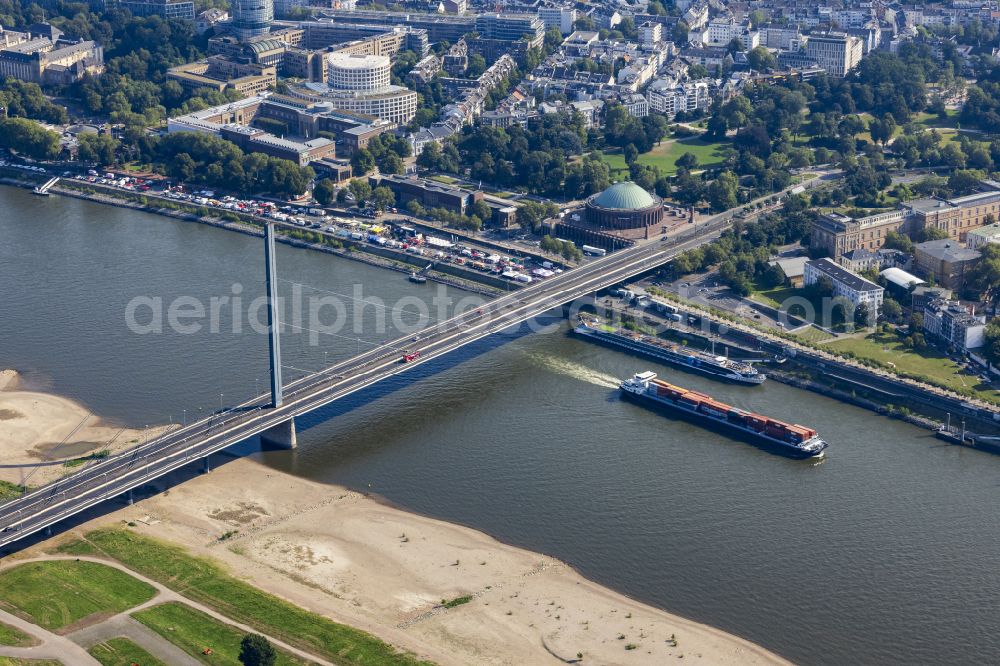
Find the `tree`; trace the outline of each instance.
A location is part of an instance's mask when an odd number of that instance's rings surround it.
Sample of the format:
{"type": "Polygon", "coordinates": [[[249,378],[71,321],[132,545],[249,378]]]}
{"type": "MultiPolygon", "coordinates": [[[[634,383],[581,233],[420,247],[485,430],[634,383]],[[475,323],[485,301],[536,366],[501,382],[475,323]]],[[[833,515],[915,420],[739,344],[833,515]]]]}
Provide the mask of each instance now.
{"type": "Polygon", "coordinates": [[[391,189],[386,186],[379,186],[372,191],[371,198],[371,202],[377,210],[385,210],[395,205],[395,195],[391,189]]]}
{"type": "Polygon", "coordinates": [[[676,161],[677,167],[685,169],[689,171],[697,168],[699,162],[697,156],[690,152],[684,152],[676,161]]]}
{"type": "Polygon", "coordinates": [[[989,362],[994,365],[1000,365],[1000,320],[994,319],[987,325],[984,333],[985,343],[982,351],[989,362]]]}
{"type": "Polygon", "coordinates": [[[482,75],[487,67],[486,62],[482,55],[478,54],[473,54],[468,57],[468,63],[465,74],[467,78],[475,79],[482,75]]]}
{"type": "Polygon", "coordinates": [[[315,185],[313,192],[313,197],[323,206],[329,206],[333,201],[335,196],[336,188],[333,182],[329,179],[322,179],[315,185]]]}
{"type": "Polygon", "coordinates": [[[912,240],[904,234],[890,230],[886,235],[883,245],[884,249],[896,249],[908,254],[912,254],[914,249],[912,240]]]}
{"type": "Polygon", "coordinates": [[[901,305],[896,301],[887,297],[883,302],[881,312],[885,319],[892,322],[897,322],[901,319],[903,312],[901,305]]]}
{"type": "Polygon", "coordinates": [[[47,130],[35,122],[21,118],[9,118],[0,121],[0,147],[7,148],[36,159],[53,159],[58,155],[60,150],[59,135],[54,132],[47,130]]]}
{"type": "Polygon", "coordinates": [[[117,150],[120,146],[119,142],[109,135],[83,134],[78,137],[78,159],[105,167],[115,163],[117,150]]]}
{"type": "Polygon", "coordinates": [[[722,172],[708,188],[707,197],[714,210],[721,211],[727,210],[735,207],[738,203],[737,195],[739,182],[737,177],[730,169],[722,172]]]}
{"type": "Polygon", "coordinates": [[[886,113],[881,119],[873,119],[869,125],[869,132],[872,138],[876,143],[880,143],[884,146],[892,138],[896,128],[896,123],[891,114],[886,113]]]}
{"type": "Polygon", "coordinates": [[[257,634],[246,634],[242,640],[239,656],[239,662],[245,666],[274,666],[277,660],[277,652],[271,643],[265,636],[257,634]]]}
{"type": "Polygon", "coordinates": [[[356,202],[360,205],[364,201],[366,201],[372,194],[372,188],[364,179],[352,179],[348,185],[348,188],[354,197],[356,202]]]}
{"type": "Polygon", "coordinates": [[[777,59],[766,47],[758,46],[751,50],[748,55],[748,61],[751,69],[759,71],[769,71],[777,67],[777,59]]]}
{"type": "Polygon", "coordinates": [[[472,214],[474,215],[484,222],[492,218],[492,210],[488,203],[484,200],[479,200],[474,203],[472,209],[472,214]]]}

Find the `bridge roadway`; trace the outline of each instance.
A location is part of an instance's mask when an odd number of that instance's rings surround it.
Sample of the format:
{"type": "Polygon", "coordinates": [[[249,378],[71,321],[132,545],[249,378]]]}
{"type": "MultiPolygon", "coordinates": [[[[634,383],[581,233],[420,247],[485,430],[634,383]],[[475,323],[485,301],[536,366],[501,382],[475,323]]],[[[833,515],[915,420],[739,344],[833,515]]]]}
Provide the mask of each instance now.
{"type": "Polygon", "coordinates": [[[675,237],[646,243],[618,251],[489,302],[478,309],[467,311],[425,328],[417,334],[398,337],[361,354],[285,385],[283,405],[272,409],[268,393],[110,457],[93,462],[76,473],[32,491],[0,506],[0,548],[47,528],[86,509],[148,483],[175,470],[317,408],[470,343],[659,266],[681,252],[715,239],[729,223],[722,216],[675,237]],[[419,358],[409,363],[400,363],[403,352],[420,350],[419,358]]]}

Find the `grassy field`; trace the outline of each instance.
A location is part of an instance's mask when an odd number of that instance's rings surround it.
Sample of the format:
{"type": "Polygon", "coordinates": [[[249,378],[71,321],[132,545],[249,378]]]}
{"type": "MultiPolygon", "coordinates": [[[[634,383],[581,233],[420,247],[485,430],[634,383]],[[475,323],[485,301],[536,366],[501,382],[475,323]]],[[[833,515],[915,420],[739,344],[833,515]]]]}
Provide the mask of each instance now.
{"type": "Polygon", "coordinates": [[[119,637],[92,646],[87,652],[104,666],[168,666],[164,662],[151,655],[141,647],[128,639],[119,637]]]}
{"type": "Polygon", "coordinates": [[[0,502],[5,501],[19,497],[21,494],[21,487],[16,484],[5,481],[0,481],[0,502]]]}
{"type": "Polygon", "coordinates": [[[101,551],[143,574],[168,586],[182,594],[215,609],[233,620],[258,628],[262,632],[342,664],[389,665],[411,666],[424,663],[410,655],[397,652],[392,646],[365,632],[337,623],[293,605],[254,587],[228,574],[212,561],[190,556],[181,548],[122,529],[104,529],[89,533],[86,538],[101,551]]]}
{"type": "Polygon", "coordinates": [[[932,349],[916,351],[904,347],[901,340],[892,334],[882,335],[873,333],[866,336],[832,341],[823,346],[841,352],[852,352],[856,357],[870,359],[893,364],[899,372],[915,376],[924,376],[939,384],[958,390],[974,390],[983,397],[994,399],[1000,396],[1000,392],[990,389],[984,389],[979,379],[961,372],[958,365],[946,356],[932,349]]]}
{"type": "MultiPolygon", "coordinates": [[[[240,645],[245,633],[238,629],[220,622],[202,612],[180,603],[170,602],[135,613],[133,617],[192,656],[206,664],[239,666],[240,645]]],[[[279,649],[276,664],[280,666],[293,666],[309,663],[279,649]]]]}
{"type": "Polygon", "coordinates": [[[153,587],[111,567],[91,562],[61,560],[23,564],[0,573],[0,607],[17,614],[49,630],[57,631],[93,615],[108,615],[124,611],[152,598],[156,592],[153,587]]]}
{"type": "Polygon", "coordinates": [[[24,647],[36,644],[34,639],[16,628],[0,622],[0,645],[16,647],[24,647]]]}
{"type": "MultiPolygon", "coordinates": [[[[677,172],[676,162],[684,153],[692,153],[698,158],[699,168],[716,165],[722,161],[722,149],[728,146],[730,142],[706,142],[697,137],[686,137],[681,139],[663,142],[650,151],[639,156],[638,163],[645,165],[658,167],[663,175],[671,175],[677,172]]],[[[604,153],[604,161],[609,165],[613,176],[621,172],[627,173],[627,168],[624,157],[621,151],[604,153]]]]}
{"type": "Polygon", "coordinates": [[[19,658],[0,656],[0,666],[63,666],[61,662],[53,660],[47,660],[19,658]]]}

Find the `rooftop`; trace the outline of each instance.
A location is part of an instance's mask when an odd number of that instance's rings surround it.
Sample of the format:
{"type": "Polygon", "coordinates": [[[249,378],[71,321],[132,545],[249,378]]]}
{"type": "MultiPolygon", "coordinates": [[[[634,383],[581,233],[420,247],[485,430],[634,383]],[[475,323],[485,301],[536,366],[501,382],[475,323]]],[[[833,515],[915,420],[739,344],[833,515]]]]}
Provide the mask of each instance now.
{"type": "Polygon", "coordinates": [[[591,203],[601,208],[615,210],[640,210],[654,205],[658,202],[645,190],[633,182],[627,181],[614,184],[592,199],[591,203]]]}
{"type": "Polygon", "coordinates": [[[977,251],[966,248],[956,241],[949,239],[943,239],[920,243],[915,246],[917,251],[927,255],[936,260],[946,262],[973,261],[981,257],[981,253],[977,251]]]}
{"type": "Polygon", "coordinates": [[[831,279],[842,284],[856,292],[871,291],[883,291],[882,287],[868,280],[845,269],[837,264],[832,260],[828,258],[823,258],[806,262],[806,266],[811,266],[818,270],[831,279]]]}

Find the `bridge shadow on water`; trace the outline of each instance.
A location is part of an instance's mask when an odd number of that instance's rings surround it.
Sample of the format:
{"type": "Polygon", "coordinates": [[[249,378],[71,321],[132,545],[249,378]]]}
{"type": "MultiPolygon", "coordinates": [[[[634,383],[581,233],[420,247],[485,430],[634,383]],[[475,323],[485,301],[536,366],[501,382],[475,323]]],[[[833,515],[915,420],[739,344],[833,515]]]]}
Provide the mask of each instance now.
{"type": "MultiPolygon", "coordinates": [[[[416,382],[433,377],[460,364],[478,357],[505,344],[533,334],[532,327],[522,323],[515,329],[510,329],[488,336],[441,356],[432,359],[389,377],[375,384],[296,418],[296,427],[298,432],[302,432],[408,387],[416,382]]],[[[555,316],[535,318],[539,326],[557,325],[565,319],[555,316]]],[[[557,329],[554,334],[562,334],[562,329],[557,329]]]]}
{"type": "MultiPolygon", "coordinates": [[[[522,323],[515,329],[507,329],[476,341],[442,356],[431,359],[306,414],[296,417],[297,431],[302,432],[403,389],[419,381],[433,377],[462,363],[475,358],[512,341],[533,334],[532,327],[522,323]]],[[[131,498],[134,502],[168,492],[171,488],[243,457],[265,451],[295,455],[290,451],[262,445],[259,436],[253,436],[212,455],[206,459],[196,460],[132,491],[131,498]]],[[[64,520],[51,528],[50,532],[43,531],[29,536],[0,551],[0,559],[72,530],[88,522],[119,510],[128,505],[130,494],[124,493],[64,520]]],[[[564,317],[552,315],[535,318],[538,324],[558,326],[564,317]]],[[[565,332],[558,327],[552,334],[561,335],[565,332]]]]}

